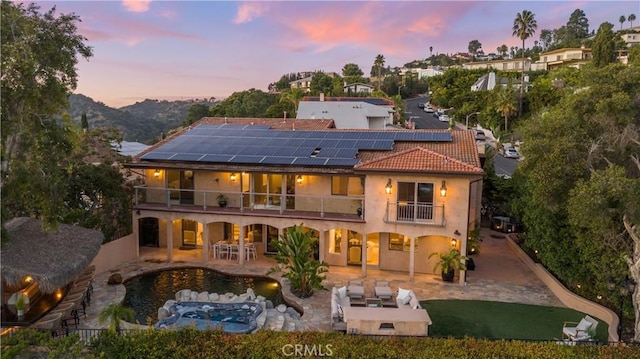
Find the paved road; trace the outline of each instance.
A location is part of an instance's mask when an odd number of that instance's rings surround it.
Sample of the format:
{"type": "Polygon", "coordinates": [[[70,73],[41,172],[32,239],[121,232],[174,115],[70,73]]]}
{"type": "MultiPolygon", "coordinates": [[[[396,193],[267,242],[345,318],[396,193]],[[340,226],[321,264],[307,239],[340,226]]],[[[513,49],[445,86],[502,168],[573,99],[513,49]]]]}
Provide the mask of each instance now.
{"type": "MultiPolygon", "coordinates": [[[[448,122],[440,122],[433,114],[424,112],[424,110],[418,107],[418,103],[427,103],[429,99],[426,97],[419,97],[406,100],[407,107],[405,113],[410,120],[415,123],[415,129],[445,129],[449,126],[448,122]]],[[[509,158],[504,158],[502,155],[498,154],[494,157],[494,163],[495,171],[498,176],[510,178],[517,167],[518,160],[509,158]]]]}

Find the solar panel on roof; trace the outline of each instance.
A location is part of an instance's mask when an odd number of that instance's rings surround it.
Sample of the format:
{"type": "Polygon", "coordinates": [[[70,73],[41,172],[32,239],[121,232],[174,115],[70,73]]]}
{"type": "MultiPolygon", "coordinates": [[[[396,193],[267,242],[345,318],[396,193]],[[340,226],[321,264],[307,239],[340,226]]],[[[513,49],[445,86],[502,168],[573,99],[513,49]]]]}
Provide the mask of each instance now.
{"type": "Polygon", "coordinates": [[[308,158],[301,157],[297,157],[293,163],[295,165],[324,165],[328,159],[326,158],[319,158],[321,157],[312,158],[308,157],[308,158]]]}
{"type": "Polygon", "coordinates": [[[205,155],[201,154],[197,154],[181,153],[177,153],[170,158],[170,160],[181,161],[197,161],[205,155]]]}
{"type": "Polygon", "coordinates": [[[221,163],[223,163],[227,162],[233,157],[232,155],[216,154],[207,154],[200,159],[199,162],[221,163]]]}
{"type": "Polygon", "coordinates": [[[262,164],[280,164],[284,165],[286,164],[290,164],[297,158],[295,157],[280,157],[275,156],[271,157],[265,157],[263,161],[262,160],[262,164]]]}
{"type": "Polygon", "coordinates": [[[336,158],[328,158],[326,164],[324,165],[329,166],[338,166],[351,167],[361,162],[357,159],[336,158]]]}
{"type": "Polygon", "coordinates": [[[261,163],[264,158],[264,156],[251,156],[241,155],[237,155],[232,157],[229,161],[229,162],[236,163],[257,164],[261,163]]]}
{"type": "Polygon", "coordinates": [[[154,151],[149,153],[148,153],[141,157],[142,160],[165,160],[170,158],[175,153],[171,152],[162,152],[154,151]]]}
{"type": "Polygon", "coordinates": [[[357,149],[339,149],[335,156],[333,157],[340,158],[355,158],[356,155],[358,151],[357,149]]]}

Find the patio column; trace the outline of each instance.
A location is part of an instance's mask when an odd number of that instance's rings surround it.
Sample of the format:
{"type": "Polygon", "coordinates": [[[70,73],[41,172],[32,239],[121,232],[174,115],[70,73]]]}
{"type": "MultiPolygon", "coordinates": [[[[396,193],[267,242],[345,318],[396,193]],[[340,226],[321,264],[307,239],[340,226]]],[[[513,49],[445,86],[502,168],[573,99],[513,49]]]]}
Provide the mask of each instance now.
{"type": "Polygon", "coordinates": [[[323,262],[325,255],[325,251],[327,238],[329,235],[329,231],[322,231],[320,235],[318,241],[319,239],[319,260],[323,262]]]}
{"type": "Polygon", "coordinates": [[[366,237],[364,233],[362,235],[361,257],[362,263],[362,276],[366,278],[367,274],[367,256],[366,237]]]}
{"type": "Polygon", "coordinates": [[[209,258],[209,250],[210,248],[208,230],[208,226],[205,222],[203,225],[203,230],[202,234],[203,240],[203,262],[207,262],[209,258]]]}
{"type": "Polygon", "coordinates": [[[173,222],[170,218],[167,221],[167,249],[168,253],[167,254],[168,262],[172,262],[173,260],[172,252],[173,250],[173,222]]]}
{"type": "Polygon", "coordinates": [[[139,226],[140,216],[136,215],[133,216],[135,216],[132,224],[133,226],[132,230],[135,238],[136,247],[136,258],[139,258],[140,252],[140,247],[139,242],[140,244],[139,231],[139,226]]]}
{"type": "Polygon", "coordinates": [[[414,277],[415,257],[415,250],[414,245],[415,247],[415,239],[412,235],[412,237],[410,237],[410,251],[409,256],[410,254],[409,263],[409,280],[413,282],[414,281],[414,277]]]}
{"type": "MultiPolygon", "coordinates": [[[[464,255],[466,255],[467,251],[467,238],[469,237],[463,237],[463,240],[460,240],[461,245],[460,246],[460,253],[464,255]]],[[[462,270],[460,270],[459,284],[464,286],[466,283],[466,271],[462,270]]],[[[468,233],[468,227],[466,232],[464,233],[468,233]]]]}
{"type": "Polygon", "coordinates": [[[239,239],[239,252],[238,257],[239,255],[239,261],[240,265],[243,265],[244,263],[245,256],[244,241],[246,234],[246,226],[241,226],[240,230],[239,239]]]}

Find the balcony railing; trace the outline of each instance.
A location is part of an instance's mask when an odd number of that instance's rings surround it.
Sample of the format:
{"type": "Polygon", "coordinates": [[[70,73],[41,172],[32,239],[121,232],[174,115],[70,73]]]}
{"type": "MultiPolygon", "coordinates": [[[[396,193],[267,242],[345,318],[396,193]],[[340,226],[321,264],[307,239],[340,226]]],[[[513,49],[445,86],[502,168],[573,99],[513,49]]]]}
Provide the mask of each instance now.
{"type": "Polygon", "coordinates": [[[408,202],[388,202],[387,205],[385,218],[385,222],[394,223],[409,223],[425,225],[440,226],[445,226],[444,210],[444,206],[433,206],[432,204],[408,202]]]}
{"type": "Polygon", "coordinates": [[[135,207],[140,209],[144,208],[167,209],[180,207],[181,210],[214,211],[223,207],[219,202],[220,196],[224,196],[226,201],[224,208],[241,212],[256,210],[269,211],[282,214],[293,211],[315,215],[322,217],[348,216],[357,219],[363,215],[364,201],[364,196],[313,196],[256,192],[234,192],[176,189],[155,187],[137,186],[135,190],[135,207]]]}

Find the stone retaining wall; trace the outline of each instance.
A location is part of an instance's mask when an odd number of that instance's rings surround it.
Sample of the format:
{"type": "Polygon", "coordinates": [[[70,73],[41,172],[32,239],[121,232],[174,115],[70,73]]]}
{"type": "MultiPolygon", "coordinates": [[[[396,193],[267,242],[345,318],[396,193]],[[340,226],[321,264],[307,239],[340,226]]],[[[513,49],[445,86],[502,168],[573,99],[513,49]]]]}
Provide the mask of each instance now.
{"type": "Polygon", "coordinates": [[[619,318],[613,311],[599,304],[590,301],[570,291],[540,264],[533,261],[520,247],[514,240],[515,235],[511,234],[506,236],[507,243],[514,252],[558,298],[563,304],[570,308],[604,320],[609,326],[608,331],[609,341],[619,341],[617,330],[619,323],[619,318]]]}

